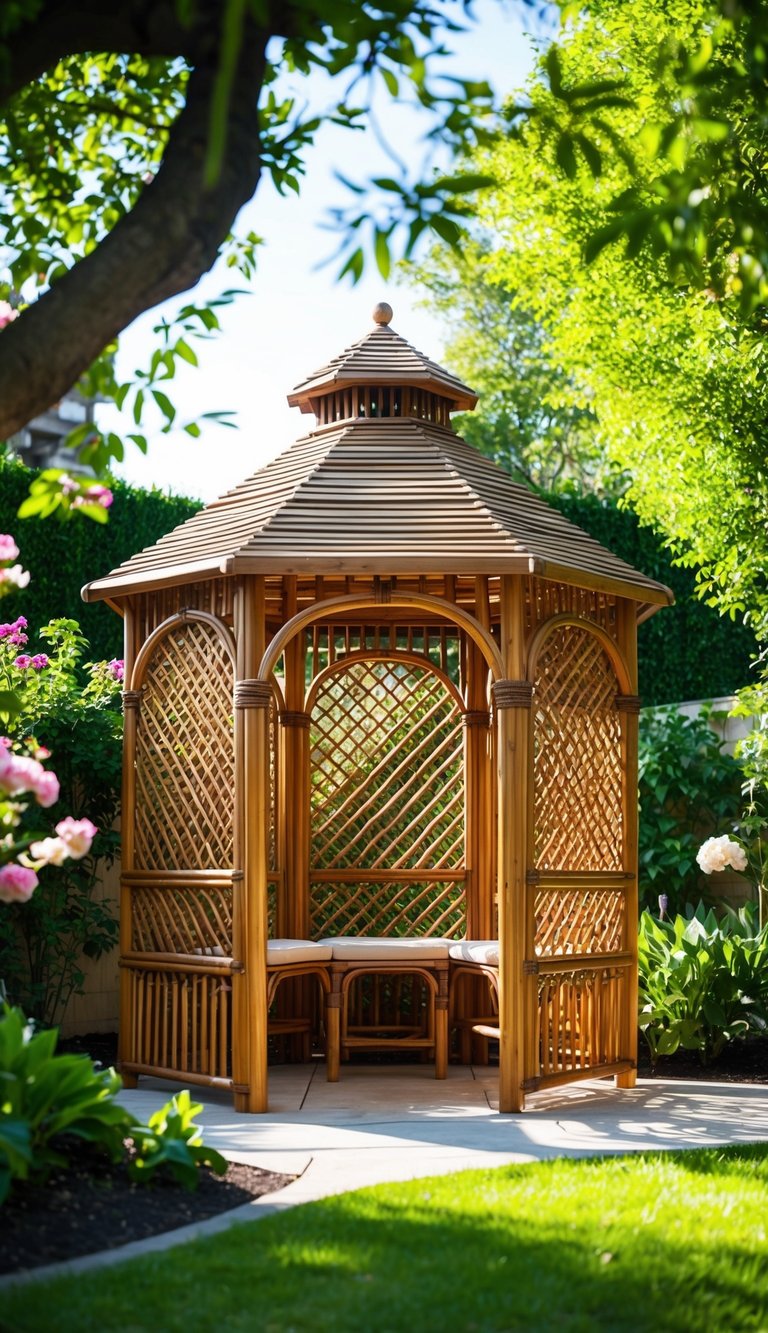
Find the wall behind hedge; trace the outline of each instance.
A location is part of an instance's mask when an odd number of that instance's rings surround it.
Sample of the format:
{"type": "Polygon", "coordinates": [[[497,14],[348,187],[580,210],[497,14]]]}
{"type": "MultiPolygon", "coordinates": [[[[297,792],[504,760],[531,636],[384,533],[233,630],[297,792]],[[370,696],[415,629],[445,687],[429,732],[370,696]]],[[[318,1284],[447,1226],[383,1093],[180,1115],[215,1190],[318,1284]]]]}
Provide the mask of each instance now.
{"type": "MultiPolygon", "coordinates": [[[[25,614],[33,629],[60,615],[78,619],[90,642],[93,660],[122,656],[122,621],[103,604],[86,605],[79,599],[80,586],[106,573],[199,510],[199,502],[154,491],[148,492],[117,482],[114,487],[115,498],[106,527],[81,518],[62,523],[51,520],[17,520],[16,513],[34,474],[17,461],[0,458],[0,532],[13,533],[21,549],[21,560],[34,576],[28,588],[5,602],[1,618],[25,614]]],[[[749,659],[755,648],[754,637],[742,625],[725,620],[694,597],[694,573],[674,567],[660,540],[650,528],[640,526],[634,515],[591,497],[559,496],[545,497],[562,513],[639,570],[673,588],[677,605],[663,609],[639,629],[640,691],[645,705],[724,696],[750,681],[749,659]]]]}
{"type": "Polygon", "coordinates": [[[670,554],[651,528],[640,525],[635,515],[591,496],[545,496],[550,504],[635,568],[673,589],[676,605],[661,610],[638,628],[639,688],[644,706],[718,697],[730,694],[753,679],[749,662],[757,647],[753,634],[740,623],[729,621],[694,596],[694,571],[672,566],[670,554]]]}
{"type": "Polygon", "coordinates": [[[4,600],[0,620],[13,619],[19,614],[26,615],[31,632],[56,617],[66,616],[78,620],[90,644],[92,661],[123,656],[122,619],[102,603],[87,605],[80,600],[80,587],[106,573],[192,515],[201,507],[199,503],[182,497],[169,497],[159,491],[144,491],[117,481],[113,486],[114,500],[106,526],[78,516],[66,522],[34,519],[18,520],[17,512],[35,474],[15,460],[0,457],[0,532],[13,534],[20,549],[20,561],[32,576],[28,588],[4,600]]]}

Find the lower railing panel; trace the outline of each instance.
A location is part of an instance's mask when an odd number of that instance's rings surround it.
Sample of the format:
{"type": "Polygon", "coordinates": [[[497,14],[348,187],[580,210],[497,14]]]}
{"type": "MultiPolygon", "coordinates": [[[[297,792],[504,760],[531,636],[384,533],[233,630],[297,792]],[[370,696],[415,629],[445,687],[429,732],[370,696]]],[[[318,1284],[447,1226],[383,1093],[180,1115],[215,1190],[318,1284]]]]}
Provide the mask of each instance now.
{"type": "Polygon", "coordinates": [[[570,1081],[570,1077],[590,1071],[603,1071],[627,1060],[628,1052],[623,1049],[626,1027],[624,1020],[627,986],[628,964],[548,972],[538,978],[537,1022],[534,1051],[538,1064],[535,1079],[555,1083],[561,1075],[564,1081],[570,1081]]]}
{"type": "Polygon", "coordinates": [[[127,1038],[123,1047],[122,1063],[128,1068],[165,1075],[169,1072],[198,1075],[197,1081],[231,1080],[232,973],[222,968],[215,971],[187,970],[176,965],[173,969],[125,964],[130,981],[130,1000],[127,1038]]]}

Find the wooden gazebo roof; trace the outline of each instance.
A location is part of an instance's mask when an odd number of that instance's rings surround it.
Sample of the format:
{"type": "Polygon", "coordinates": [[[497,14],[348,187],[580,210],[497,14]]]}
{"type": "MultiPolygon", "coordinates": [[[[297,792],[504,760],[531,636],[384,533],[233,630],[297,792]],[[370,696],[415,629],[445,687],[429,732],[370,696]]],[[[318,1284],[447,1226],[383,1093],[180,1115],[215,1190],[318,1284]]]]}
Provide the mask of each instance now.
{"type": "MultiPolygon", "coordinates": [[[[654,607],[672,602],[670,590],[623,562],[456,435],[448,425],[405,414],[396,416],[358,417],[319,426],[262,469],[168,534],[83,590],[84,599],[116,598],[144,589],[216,574],[356,574],[505,574],[524,573],[609,590],[654,607]]],[[[389,327],[383,324],[295,388],[288,401],[305,409],[343,384],[419,386],[455,408],[475,405],[473,391],[419,353],[389,327]]]]}

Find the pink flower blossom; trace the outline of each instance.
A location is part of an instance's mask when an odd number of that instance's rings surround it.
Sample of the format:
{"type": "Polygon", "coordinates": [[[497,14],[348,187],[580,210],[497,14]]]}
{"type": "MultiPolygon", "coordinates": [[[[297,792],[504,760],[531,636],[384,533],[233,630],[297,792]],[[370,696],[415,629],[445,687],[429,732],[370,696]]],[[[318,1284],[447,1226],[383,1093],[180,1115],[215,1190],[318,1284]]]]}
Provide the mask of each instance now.
{"type": "Polygon", "coordinates": [[[0,736],[0,747],[1,747],[9,751],[12,747],[12,743],[11,739],[5,736],[0,736]]]}
{"type": "Polygon", "coordinates": [[[121,659],[113,659],[107,663],[107,667],[115,681],[122,682],[124,678],[124,661],[121,659]]]}
{"type": "Polygon", "coordinates": [[[60,791],[59,781],[55,773],[44,769],[34,789],[38,804],[44,808],[50,808],[59,799],[60,791]]]}
{"type": "Polygon", "coordinates": [[[100,484],[96,484],[89,487],[79,495],[75,497],[72,503],[73,507],[80,507],[84,504],[97,504],[106,509],[112,505],[114,497],[112,491],[108,488],[100,484]]]}
{"type": "Polygon", "coordinates": [[[45,653],[40,653],[32,656],[30,666],[36,670],[46,669],[49,665],[49,658],[45,653]]]}
{"type": "Polygon", "coordinates": [[[5,562],[10,562],[16,559],[19,554],[19,549],[13,537],[8,534],[0,534],[0,561],[5,562]]]}
{"type": "Polygon", "coordinates": [[[10,862],[0,868],[0,900],[6,903],[25,902],[30,899],[38,883],[38,878],[34,871],[15,862],[10,862]]]}
{"type": "Polygon", "coordinates": [[[33,664],[33,658],[26,654],[19,654],[14,660],[13,665],[21,670],[27,669],[33,664]]]}
{"type": "Polygon", "coordinates": [[[32,860],[38,863],[60,866],[69,855],[67,846],[60,837],[49,837],[32,843],[29,848],[29,853],[32,860]]]}
{"type": "Polygon", "coordinates": [[[7,639],[10,644],[16,646],[21,646],[27,643],[28,639],[23,630],[27,628],[27,621],[23,616],[19,616],[15,622],[0,624],[0,640],[7,639]]]}
{"type": "Polygon", "coordinates": [[[99,829],[88,819],[76,820],[72,817],[68,816],[56,825],[56,832],[67,847],[68,854],[74,859],[79,859],[86,855],[90,849],[92,841],[99,829]]]}
{"type": "Polygon", "coordinates": [[[59,479],[59,487],[64,495],[71,494],[79,490],[79,482],[74,478],[65,473],[59,479]]]}
{"type": "Polygon", "coordinates": [[[19,312],[10,305],[7,301],[0,300],[0,329],[4,328],[18,317],[19,312]]]}

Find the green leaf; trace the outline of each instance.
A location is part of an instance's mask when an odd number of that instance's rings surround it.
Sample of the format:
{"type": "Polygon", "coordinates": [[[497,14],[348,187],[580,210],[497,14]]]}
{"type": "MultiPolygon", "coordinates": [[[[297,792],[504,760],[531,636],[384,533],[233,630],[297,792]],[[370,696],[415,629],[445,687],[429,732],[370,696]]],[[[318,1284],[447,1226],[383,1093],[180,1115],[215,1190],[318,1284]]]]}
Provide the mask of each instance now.
{"type": "Polygon", "coordinates": [[[391,267],[391,259],[388,233],[382,231],[376,227],[374,235],[374,250],[377,266],[382,276],[385,280],[389,278],[391,267]]]}
{"type": "Polygon", "coordinates": [[[563,132],[557,142],[555,152],[557,164],[566,176],[571,180],[575,178],[578,168],[573,139],[570,134],[563,132]]]}

